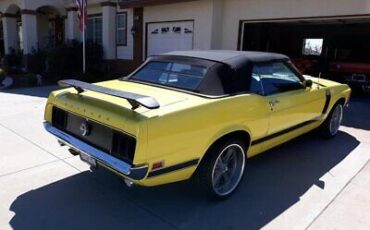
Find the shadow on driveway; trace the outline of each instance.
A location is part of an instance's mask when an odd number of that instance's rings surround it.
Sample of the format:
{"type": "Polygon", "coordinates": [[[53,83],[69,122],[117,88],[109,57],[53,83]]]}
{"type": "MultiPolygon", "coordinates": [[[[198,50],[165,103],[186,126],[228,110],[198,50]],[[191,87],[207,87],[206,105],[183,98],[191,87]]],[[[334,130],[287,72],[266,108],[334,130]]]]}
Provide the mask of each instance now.
{"type": "Polygon", "coordinates": [[[358,95],[351,99],[351,100],[349,104],[349,107],[345,109],[345,113],[343,119],[343,125],[346,126],[370,131],[370,95],[362,95],[358,96],[358,95]]]}
{"type": "Polygon", "coordinates": [[[130,189],[126,188],[120,180],[105,170],[99,170],[93,173],[85,172],[72,176],[21,195],[14,201],[10,208],[15,214],[10,223],[14,229],[139,229],[165,229],[169,228],[188,229],[259,229],[297,202],[300,198],[310,187],[315,186],[325,189],[325,184],[318,179],[344,159],[359,143],[355,138],[341,131],[336,138],[329,140],[324,140],[311,133],[249,160],[244,179],[239,189],[230,199],[220,202],[211,202],[200,195],[185,182],[151,188],[138,187],[130,189]]]}
{"type": "Polygon", "coordinates": [[[13,94],[31,96],[36,97],[40,97],[47,98],[51,92],[60,88],[59,86],[53,85],[51,86],[47,86],[28,88],[10,89],[4,90],[0,90],[0,93],[13,94]]]}

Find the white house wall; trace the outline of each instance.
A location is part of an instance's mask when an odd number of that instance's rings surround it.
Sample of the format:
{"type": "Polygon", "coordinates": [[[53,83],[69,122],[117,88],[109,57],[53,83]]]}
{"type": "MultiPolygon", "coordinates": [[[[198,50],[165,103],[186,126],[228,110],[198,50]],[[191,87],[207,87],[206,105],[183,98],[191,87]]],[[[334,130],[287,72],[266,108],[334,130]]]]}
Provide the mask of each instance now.
{"type": "Polygon", "coordinates": [[[103,36],[102,36],[104,52],[104,59],[108,60],[112,60],[116,59],[116,29],[116,8],[117,7],[108,5],[109,6],[103,6],[102,9],[102,19],[103,21],[102,26],[102,30],[103,36]]]}
{"type": "Polygon", "coordinates": [[[98,14],[102,14],[102,6],[101,8],[100,4],[95,4],[97,5],[89,5],[87,9],[88,16],[89,15],[98,14]]]}
{"type": "MultiPolygon", "coordinates": [[[[201,0],[178,3],[144,7],[143,20],[144,25],[143,50],[145,56],[146,33],[145,29],[147,23],[156,22],[163,22],[193,20],[194,22],[193,49],[238,49],[237,45],[239,33],[239,22],[242,20],[259,20],[297,18],[305,18],[349,15],[353,16],[360,15],[370,15],[370,0],[353,1],[345,0],[281,0],[277,1],[269,0],[201,0]]],[[[37,10],[40,6],[51,6],[64,16],[68,16],[65,7],[74,5],[74,0],[0,0],[0,12],[5,13],[15,13],[17,9],[37,10]],[[17,5],[18,7],[13,7],[9,10],[10,5],[17,5]]],[[[127,45],[113,47],[117,59],[133,60],[134,42],[130,30],[133,25],[133,9],[120,9],[117,5],[117,12],[127,11],[127,45]]],[[[102,14],[102,10],[101,3],[105,0],[89,0],[88,14],[102,14]]],[[[66,19],[66,38],[78,37],[78,30],[67,26],[77,22],[76,17],[71,19],[66,19]]],[[[25,37],[28,37],[34,33],[38,33],[38,37],[46,31],[46,24],[40,25],[39,23],[37,31],[31,31],[36,25],[28,25],[25,37]]],[[[35,38],[26,39],[28,49],[32,46],[35,38]]],[[[12,45],[14,42],[13,35],[8,37],[6,43],[12,45]]],[[[22,17],[29,18],[33,23],[32,15],[22,17]]],[[[114,31],[116,30],[115,26],[111,26],[114,31]]],[[[12,27],[8,30],[12,33],[12,27]]]]}
{"type": "Polygon", "coordinates": [[[224,11],[224,0],[213,0],[212,9],[212,23],[211,48],[214,49],[221,49],[222,47],[223,31],[224,11]]]}
{"type": "Polygon", "coordinates": [[[277,1],[269,0],[202,0],[199,1],[144,7],[144,27],[146,22],[153,22],[183,20],[193,19],[195,23],[194,42],[194,49],[230,49],[234,50],[238,48],[237,45],[239,33],[239,24],[240,20],[262,20],[273,19],[318,17],[350,15],[370,15],[370,0],[355,1],[343,0],[312,0],[308,1],[300,0],[281,0],[277,1]]]}
{"type": "MultiPolygon", "coordinates": [[[[202,50],[207,49],[211,49],[212,45],[211,43],[212,37],[212,0],[204,0],[202,1],[188,2],[147,7],[144,8],[144,29],[146,24],[146,23],[157,22],[173,21],[190,20],[194,20],[194,41],[193,45],[194,49],[198,49],[202,50]]],[[[144,48],[145,46],[145,28],[144,30],[144,48]]]]}
{"type": "Polygon", "coordinates": [[[81,40],[81,33],[79,27],[78,19],[78,15],[77,11],[75,11],[71,10],[67,12],[67,16],[65,20],[65,36],[66,40],[81,40]]]}
{"type": "MultiPolygon", "coordinates": [[[[127,45],[125,46],[116,46],[116,59],[131,60],[133,59],[133,38],[130,32],[131,27],[132,29],[133,23],[133,11],[132,9],[128,9],[122,10],[117,6],[117,14],[121,12],[127,12],[127,45]]],[[[88,6],[88,14],[91,15],[102,14],[102,7],[98,4],[92,6],[88,6]]],[[[116,26],[112,26],[110,30],[116,30],[116,26]]]]}

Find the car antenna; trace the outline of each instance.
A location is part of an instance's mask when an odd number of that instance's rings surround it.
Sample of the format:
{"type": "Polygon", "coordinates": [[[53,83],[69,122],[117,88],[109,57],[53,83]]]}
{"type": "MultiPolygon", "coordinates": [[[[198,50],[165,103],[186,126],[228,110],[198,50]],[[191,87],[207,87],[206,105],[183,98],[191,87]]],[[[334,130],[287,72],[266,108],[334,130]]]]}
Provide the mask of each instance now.
{"type": "Polygon", "coordinates": [[[320,89],[320,84],[321,74],[322,74],[320,71],[317,84],[317,89],[320,89]]]}

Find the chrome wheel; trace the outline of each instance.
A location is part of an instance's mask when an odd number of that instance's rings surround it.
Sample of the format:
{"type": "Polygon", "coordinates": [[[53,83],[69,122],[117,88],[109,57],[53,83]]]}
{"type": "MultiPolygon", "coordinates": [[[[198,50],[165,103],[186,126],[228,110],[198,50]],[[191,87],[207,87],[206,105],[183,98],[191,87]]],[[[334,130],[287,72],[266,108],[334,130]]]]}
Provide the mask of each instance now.
{"type": "Polygon", "coordinates": [[[335,108],[332,114],[330,121],[329,129],[332,136],[336,135],[338,131],[342,121],[343,113],[343,108],[341,104],[338,104],[335,108]]]}
{"type": "Polygon", "coordinates": [[[231,193],[235,190],[241,179],[244,171],[245,159],[245,153],[243,149],[240,145],[236,144],[232,144],[223,149],[221,153],[216,160],[212,172],[212,185],[214,192],[220,196],[225,196],[231,193]]]}

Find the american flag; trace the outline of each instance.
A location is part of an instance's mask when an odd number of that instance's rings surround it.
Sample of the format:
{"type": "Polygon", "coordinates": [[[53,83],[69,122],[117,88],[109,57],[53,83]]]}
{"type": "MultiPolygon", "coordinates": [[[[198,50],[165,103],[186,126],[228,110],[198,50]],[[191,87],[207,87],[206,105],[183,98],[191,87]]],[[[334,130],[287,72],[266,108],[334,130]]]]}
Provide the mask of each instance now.
{"type": "Polygon", "coordinates": [[[83,31],[86,27],[88,15],[87,17],[87,0],[76,0],[76,3],[78,7],[78,13],[79,23],[80,31],[83,31]]]}

